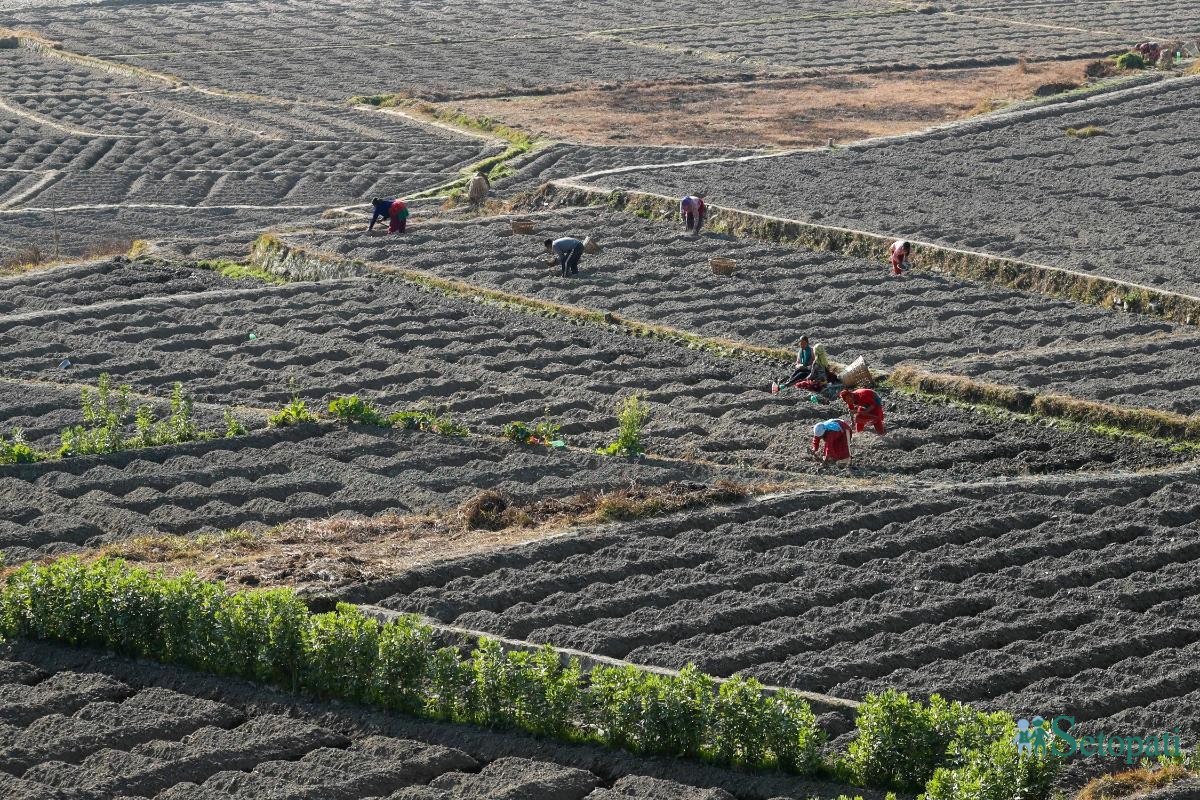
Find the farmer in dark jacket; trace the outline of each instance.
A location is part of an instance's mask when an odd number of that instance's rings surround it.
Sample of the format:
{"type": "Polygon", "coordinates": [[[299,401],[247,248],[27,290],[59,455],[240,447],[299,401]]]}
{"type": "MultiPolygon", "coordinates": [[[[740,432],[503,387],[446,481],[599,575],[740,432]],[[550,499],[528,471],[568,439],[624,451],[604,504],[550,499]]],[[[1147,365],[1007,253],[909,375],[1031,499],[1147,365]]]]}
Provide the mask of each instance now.
{"type": "Polygon", "coordinates": [[[389,233],[404,233],[409,213],[406,202],[396,199],[373,198],[372,202],[373,214],[368,230],[372,231],[378,220],[385,218],[389,220],[389,233]]]}
{"type": "Polygon", "coordinates": [[[576,238],[564,237],[554,240],[548,239],[544,241],[547,253],[553,255],[558,259],[563,277],[578,273],[578,265],[584,251],[584,243],[576,238]]]}

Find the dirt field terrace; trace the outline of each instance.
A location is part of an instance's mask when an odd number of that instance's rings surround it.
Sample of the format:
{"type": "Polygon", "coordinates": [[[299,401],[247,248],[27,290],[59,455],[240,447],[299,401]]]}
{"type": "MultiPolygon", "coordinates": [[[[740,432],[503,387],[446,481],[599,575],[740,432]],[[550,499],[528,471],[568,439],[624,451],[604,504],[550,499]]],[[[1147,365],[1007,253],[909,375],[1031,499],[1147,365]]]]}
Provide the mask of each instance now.
{"type": "MultiPolygon", "coordinates": [[[[1200,319],[1165,313],[1158,303],[1198,301],[1194,248],[1200,168],[1200,76],[1151,71],[1054,97],[1044,84],[1082,81],[1082,64],[1143,41],[1200,38],[1193,2],[792,0],[706,6],[601,0],[547,7],[531,1],[357,4],[346,1],[0,0],[0,433],[53,453],[65,428],[87,423],[80,394],[106,374],[162,416],[177,382],[191,395],[202,440],[0,466],[0,548],[6,566],[109,549],[180,572],[203,563],[239,586],[299,586],[317,611],[341,602],[424,615],[445,638],[478,632],[658,669],[684,667],[827,695],[818,724],[844,752],[856,700],[891,687],[1023,716],[1073,714],[1083,731],[1180,729],[1192,746],[1200,735],[1200,463],[1194,434],[1147,434],[1130,419],[1171,419],[1181,432],[1200,415],[1200,319]],[[959,388],[917,391],[895,378],[880,383],[889,432],[855,437],[853,472],[820,468],[808,454],[813,424],[844,413],[843,406],[791,390],[769,393],[803,333],[843,364],[863,355],[878,375],[911,368],[948,376],[959,388]],[[1044,286],[923,266],[935,246],[1147,287],[1155,302],[1065,299],[1044,286]],[[720,224],[735,211],[918,241],[914,272],[887,277],[880,252],[778,244],[720,224]],[[512,508],[737,488],[706,503],[464,529],[464,503],[496,491],[512,508]],[[469,429],[464,436],[335,422],[328,403],[355,393],[389,412],[434,411],[469,429]],[[719,210],[702,236],[686,236],[668,215],[623,207],[616,189],[669,196],[702,190],[719,210]],[[617,433],[616,402],[636,392],[648,403],[644,458],[601,455],[617,433]],[[594,235],[604,248],[565,280],[545,261],[542,239],[594,235]],[[412,199],[405,236],[367,235],[364,203],[374,195],[412,199]],[[479,163],[496,170],[491,204],[473,211],[445,201],[479,163]],[[501,436],[505,424],[557,420],[566,447],[519,446],[501,436]],[[1004,392],[1093,408],[1093,419],[1002,405],[1004,392]],[[323,419],[271,428],[269,415],[299,399],[323,419]],[[299,525],[330,533],[320,542],[284,538],[299,525]],[[713,275],[712,257],[735,259],[734,276],[713,275]],[[515,217],[533,221],[533,235],[513,234],[515,217]]],[[[882,792],[403,717],[89,651],[18,640],[0,648],[0,793],[21,800],[341,800],[885,800],[882,792]]],[[[1110,764],[1071,765],[1058,787],[1070,793],[1110,764]]],[[[1151,798],[1200,797],[1193,780],[1151,798]]]]}
{"type": "Polygon", "coordinates": [[[1189,267],[1193,245],[1187,235],[1200,201],[1200,77],[1188,77],[998,117],[914,137],[746,162],[702,165],[586,177],[580,180],[606,187],[640,188],[672,195],[707,188],[713,203],[794,219],[878,233],[1082,271],[1197,296],[1200,284],[1189,267]],[[1066,131],[1096,128],[1098,135],[1080,138],[1066,131]],[[870,202],[863,202],[862,187],[869,187],[870,202]]]}

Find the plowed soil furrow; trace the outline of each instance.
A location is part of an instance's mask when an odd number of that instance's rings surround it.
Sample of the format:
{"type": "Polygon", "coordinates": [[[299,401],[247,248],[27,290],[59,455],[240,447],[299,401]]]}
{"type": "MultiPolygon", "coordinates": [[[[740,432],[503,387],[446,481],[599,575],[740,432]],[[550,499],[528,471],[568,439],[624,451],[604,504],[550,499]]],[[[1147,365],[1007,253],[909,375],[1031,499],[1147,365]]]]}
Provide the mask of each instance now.
{"type": "Polygon", "coordinates": [[[863,354],[875,367],[920,363],[938,371],[957,370],[995,382],[1068,393],[1079,397],[1188,412],[1200,402],[1185,377],[1198,373],[1188,327],[925,273],[892,280],[878,263],[712,235],[691,238],[664,222],[654,222],[591,210],[535,214],[539,234],[529,238],[511,235],[507,218],[430,226],[397,247],[382,248],[359,234],[339,231],[293,237],[297,244],[364,260],[418,269],[502,290],[620,314],[705,334],[772,346],[792,347],[801,333],[824,345],[842,362],[863,354]],[[591,234],[605,246],[601,254],[584,258],[581,275],[563,282],[537,263],[534,245],[543,236],[591,234]],[[742,267],[732,278],[711,275],[707,260],[715,255],[735,259],[742,267]],[[1141,364],[1134,379],[1112,361],[1110,354],[1137,349],[1141,364]],[[1070,347],[1072,364],[1038,364],[1045,356],[1025,357],[1025,351],[1040,353],[1070,347]],[[800,299],[819,294],[821,303],[807,308],[800,299]]]}
{"type": "Polygon", "coordinates": [[[730,528],[703,523],[707,512],[685,514],[668,540],[626,524],[623,543],[556,556],[551,548],[487,574],[485,556],[474,557],[462,577],[442,583],[455,567],[397,578],[410,588],[384,602],[391,608],[425,610],[471,627],[677,669],[690,662],[720,675],[743,671],[767,682],[854,698],[892,685],[920,693],[938,692],[993,708],[1075,714],[1092,726],[1113,726],[1116,719],[1147,719],[1197,689],[1184,659],[1200,638],[1192,574],[1200,556],[1200,530],[1193,522],[1200,481],[1193,470],[1169,475],[1027,479],[1020,483],[917,489],[872,508],[867,499],[812,503],[802,512],[784,506],[730,528]],[[650,574],[638,565],[621,574],[620,563],[645,564],[632,554],[661,554],[665,544],[672,555],[697,555],[696,566],[650,574]],[[504,591],[550,575],[555,586],[521,597],[504,591]],[[747,543],[775,531],[775,547],[747,548],[747,543]]]}

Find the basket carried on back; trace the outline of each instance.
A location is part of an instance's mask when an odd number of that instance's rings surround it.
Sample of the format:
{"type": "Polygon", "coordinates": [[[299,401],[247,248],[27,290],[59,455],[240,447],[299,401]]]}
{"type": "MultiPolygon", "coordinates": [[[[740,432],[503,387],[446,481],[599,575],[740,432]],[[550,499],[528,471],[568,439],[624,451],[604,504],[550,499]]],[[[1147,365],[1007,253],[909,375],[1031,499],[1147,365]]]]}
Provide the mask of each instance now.
{"type": "Polygon", "coordinates": [[[710,258],[710,264],[713,274],[726,276],[733,275],[737,268],[736,261],[732,259],[717,257],[710,258]]]}
{"type": "Polygon", "coordinates": [[[514,219],[511,223],[513,233],[524,235],[533,234],[535,231],[535,226],[533,220],[521,219],[514,219]]]}
{"type": "Polygon", "coordinates": [[[587,236],[584,241],[584,252],[590,255],[598,254],[601,250],[600,246],[591,236],[587,236]]]}
{"type": "Polygon", "coordinates": [[[841,383],[847,388],[851,388],[859,386],[865,386],[871,383],[872,377],[864,358],[860,356],[848,366],[847,366],[840,376],[841,383]]]}

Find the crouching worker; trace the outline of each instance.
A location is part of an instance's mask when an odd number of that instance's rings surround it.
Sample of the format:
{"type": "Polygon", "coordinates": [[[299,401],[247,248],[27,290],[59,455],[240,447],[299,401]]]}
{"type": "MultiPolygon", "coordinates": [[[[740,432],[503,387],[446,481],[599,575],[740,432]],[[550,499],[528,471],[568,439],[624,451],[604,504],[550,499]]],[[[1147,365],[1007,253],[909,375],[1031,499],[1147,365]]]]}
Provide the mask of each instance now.
{"type": "Polygon", "coordinates": [[[565,277],[578,273],[578,265],[584,251],[584,243],[576,238],[565,237],[554,240],[548,239],[544,241],[546,252],[556,257],[561,268],[561,275],[565,277]]]}
{"type": "Polygon", "coordinates": [[[477,208],[481,206],[487,198],[490,188],[490,183],[484,170],[480,169],[471,180],[468,186],[467,194],[470,205],[477,208]]]}
{"type": "Polygon", "coordinates": [[[699,234],[704,223],[707,207],[703,199],[703,194],[685,196],[680,203],[680,215],[684,223],[685,230],[690,233],[699,234]]]}
{"type": "Polygon", "coordinates": [[[891,267],[890,271],[892,275],[901,275],[907,269],[911,268],[910,258],[912,247],[910,242],[904,240],[900,240],[892,243],[889,253],[889,259],[891,267]]]}
{"type": "Polygon", "coordinates": [[[849,468],[851,456],[850,444],[853,433],[851,425],[842,419],[831,419],[813,426],[812,454],[823,464],[834,463],[844,463],[849,468]]]}
{"type": "Polygon", "coordinates": [[[374,198],[372,202],[373,214],[368,230],[372,231],[379,220],[385,218],[389,220],[388,234],[405,233],[406,223],[409,213],[406,202],[398,199],[390,199],[374,198]]]}
{"type": "Polygon", "coordinates": [[[884,411],[882,402],[879,396],[874,390],[866,388],[851,390],[844,390],[839,393],[839,397],[846,403],[853,419],[856,432],[861,432],[870,424],[879,435],[885,434],[884,411]]]}

